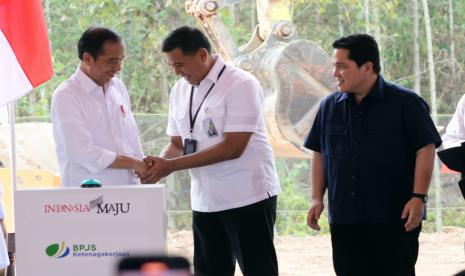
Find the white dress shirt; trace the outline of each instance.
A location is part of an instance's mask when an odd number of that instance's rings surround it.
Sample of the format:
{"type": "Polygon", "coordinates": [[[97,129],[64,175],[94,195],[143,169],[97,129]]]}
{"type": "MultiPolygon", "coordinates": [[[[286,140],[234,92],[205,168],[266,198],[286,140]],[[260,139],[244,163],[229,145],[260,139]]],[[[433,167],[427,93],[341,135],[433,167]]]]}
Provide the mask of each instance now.
{"type": "MultiPolygon", "coordinates": [[[[253,132],[245,150],[240,158],[235,159],[197,168],[190,169],[191,181],[191,201],[193,210],[203,212],[215,212],[249,205],[278,194],[280,190],[280,185],[275,166],[274,154],[266,136],[263,115],[263,105],[264,97],[262,87],[253,75],[228,64],[217,82],[218,75],[225,64],[221,57],[214,55],[216,62],[208,74],[194,90],[192,110],[193,116],[211,85],[215,85],[201,107],[193,129],[193,139],[197,140],[197,151],[201,151],[206,148],[221,142],[225,132],[253,132]],[[212,129],[212,123],[217,135],[212,129]]],[[[190,137],[189,105],[191,86],[186,80],[180,79],[173,88],[170,95],[169,118],[167,134],[171,136],[181,136],[183,140],[190,137]]]]}
{"type": "Polygon", "coordinates": [[[465,140],[465,95],[463,95],[459,101],[454,114],[446,129],[445,133],[442,137],[443,145],[444,149],[460,146],[465,140]]]}
{"type": "Polygon", "coordinates": [[[140,182],[133,170],[108,168],[118,154],[139,159],[143,159],[143,152],[139,137],[139,132],[130,105],[129,95],[122,81],[116,78],[111,79],[105,86],[105,91],[87,76],[79,67],[75,74],[61,84],[53,93],[51,111],[54,135],[61,174],[62,186],[78,186],[83,180],[92,178],[101,181],[103,185],[116,185],[139,184],[140,182]]]}

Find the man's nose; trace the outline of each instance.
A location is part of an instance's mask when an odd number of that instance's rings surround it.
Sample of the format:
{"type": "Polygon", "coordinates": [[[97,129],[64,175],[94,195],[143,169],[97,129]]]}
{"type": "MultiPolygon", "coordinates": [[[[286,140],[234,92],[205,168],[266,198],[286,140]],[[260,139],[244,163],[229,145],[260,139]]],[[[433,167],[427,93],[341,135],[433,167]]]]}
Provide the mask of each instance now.
{"type": "Polygon", "coordinates": [[[114,64],[112,69],[117,72],[119,72],[121,70],[122,66],[122,61],[118,61],[120,62],[117,62],[114,64]]]}

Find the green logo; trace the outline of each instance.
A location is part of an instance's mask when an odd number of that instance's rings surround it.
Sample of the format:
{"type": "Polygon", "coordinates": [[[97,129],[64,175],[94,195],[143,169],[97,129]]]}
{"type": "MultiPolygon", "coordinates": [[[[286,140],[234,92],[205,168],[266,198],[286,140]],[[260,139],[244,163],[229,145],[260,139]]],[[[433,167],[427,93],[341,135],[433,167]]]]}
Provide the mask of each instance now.
{"type": "Polygon", "coordinates": [[[64,241],[60,242],[62,243],[57,243],[49,245],[45,250],[45,253],[50,257],[57,258],[61,258],[65,257],[70,254],[70,249],[69,247],[65,245],[64,241]]]}

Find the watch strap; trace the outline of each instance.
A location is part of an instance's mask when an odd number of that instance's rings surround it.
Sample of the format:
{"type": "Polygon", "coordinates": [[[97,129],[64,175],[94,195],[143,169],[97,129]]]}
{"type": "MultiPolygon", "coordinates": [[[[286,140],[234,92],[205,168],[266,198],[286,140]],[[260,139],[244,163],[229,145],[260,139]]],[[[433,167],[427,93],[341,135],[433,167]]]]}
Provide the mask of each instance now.
{"type": "Polygon", "coordinates": [[[425,203],[427,202],[427,195],[425,194],[416,193],[412,193],[412,197],[419,198],[425,203]]]}

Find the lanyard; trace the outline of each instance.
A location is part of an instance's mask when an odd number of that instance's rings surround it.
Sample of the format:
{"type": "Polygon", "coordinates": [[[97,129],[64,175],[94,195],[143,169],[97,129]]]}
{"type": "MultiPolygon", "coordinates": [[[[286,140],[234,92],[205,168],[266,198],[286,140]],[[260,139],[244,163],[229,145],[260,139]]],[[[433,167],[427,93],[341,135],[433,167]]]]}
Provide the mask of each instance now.
{"type": "MultiPolygon", "coordinates": [[[[209,94],[212,90],[216,83],[216,82],[212,84],[201,102],[193,118],[192,115],[192,106],[193,98],[194,86],[191,87],[190,102],[189,109],[190,129],[190,133],[192,137],[193,130],[197,116],[201,108],[201,107],[209,94]]],[[[217,82],[223,73],[226,67],[226,65],[224,65],[218,75],[217,80],[217,82]]]]}

